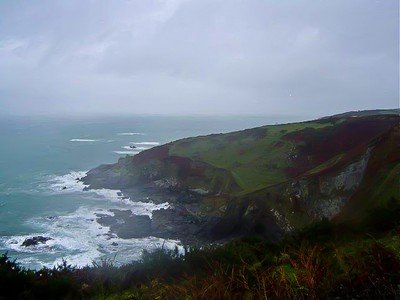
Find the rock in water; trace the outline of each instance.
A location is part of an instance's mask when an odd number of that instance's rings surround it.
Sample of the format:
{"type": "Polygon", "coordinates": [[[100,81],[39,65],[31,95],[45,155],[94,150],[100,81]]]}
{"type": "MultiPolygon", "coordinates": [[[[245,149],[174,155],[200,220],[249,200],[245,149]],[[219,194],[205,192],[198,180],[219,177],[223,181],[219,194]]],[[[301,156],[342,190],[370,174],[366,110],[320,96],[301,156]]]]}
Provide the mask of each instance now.
{"type": "Polygon", "coordinates": [[[35,246],[39,244],[44,244],[48,241],[53,239],[49,237],[37,236],[33,236],[35,237],[25,239],[25,240],[22,244],[22,246],[27,247],[31,246],[35,246]]]}

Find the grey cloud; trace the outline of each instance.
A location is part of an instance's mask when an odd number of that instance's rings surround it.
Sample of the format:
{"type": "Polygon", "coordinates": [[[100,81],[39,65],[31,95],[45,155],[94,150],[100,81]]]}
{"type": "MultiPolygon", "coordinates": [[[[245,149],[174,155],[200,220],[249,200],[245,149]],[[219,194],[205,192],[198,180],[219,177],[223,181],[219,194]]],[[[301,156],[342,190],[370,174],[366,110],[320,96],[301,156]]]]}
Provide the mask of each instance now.
{"type": "Polygon", "coordinates": [[[247,113],[251,114],[284,113],[311,113],[321,115],[355,109],[386,108],[398,106],[399,81],[398,0],[374,1],[348,0],[326,1],[255,1],[188,0],[162,1],[13,1],[0,2],[0,111],[6,113],[67,113],[71,114],[122,113],[168,113],[172,114],[193,113],[247,113]]]}

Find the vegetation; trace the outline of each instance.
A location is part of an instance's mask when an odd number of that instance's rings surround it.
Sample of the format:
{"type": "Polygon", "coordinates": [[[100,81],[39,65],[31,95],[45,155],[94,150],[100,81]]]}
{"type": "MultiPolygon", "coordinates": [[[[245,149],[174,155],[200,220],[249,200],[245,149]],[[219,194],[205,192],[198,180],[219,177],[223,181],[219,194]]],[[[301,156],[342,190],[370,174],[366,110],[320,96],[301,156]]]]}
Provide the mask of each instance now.
{"type": "Polygon", "coordinates": [[[400,298],[400,208],[395,200],[392,207],[371,213],[364,223],[357,226],[350,224],[337,224],[324,220],[309,227],[274,244],[257,237],[239,239],[220,246],[208,246],[201,249],[185,249],[185,253],[170,250],[160,249],[152,253],[144,252],[141,261],[118,267],[113,266],[113,262],[108,259],[81,269],[64,263],[52,269],[44,269],[37,271],[23,269],[4,254],[0,259],[0,299],[183,299],[248,299],[287,298],[309,299],[342,298],[400,298]]]}
{"type": "Polygon", "coordinates": [[[290,153],[297,144],[292,141],[283,139],[285,135],[307,128],[317,129],[335,125],[338,121],[334,120],[321,122],[317,121],[260,127],[232,133],[207,136],[184,139],[173,144],[169,151],[170,155],[176,155],[206,162],[218,168],[229,170],[241,188],[242,192],[250,192],[271,185],[283,182],[288,179],[284,172],[285,168],[289,167],[289,162],[283,153],[290,153]]]}
{"type": "Polygon", "coordinates": [[[351,161],[356,155],[365,152],[370,142],[378,135],[382,134],[398,123],[398,118],[393,111],[393,115],[377,115],[354,119],[347,117],[334,117],[305,122],[276,125],[271,125],[224,134],[216,134],[200,137],[187,138],[171,143],[169,147],[169,155],[188,158],[194,161],[201,161],[220,169],[226,170],[232,174],[236,182],[240,187],[240,194],[242,195],[283,183],[296,176],[302,175],[311,176],[332,169],[336,166],[351,161]],[[353,151],[357,152],[349,157],[348,153],[353,151]]]}

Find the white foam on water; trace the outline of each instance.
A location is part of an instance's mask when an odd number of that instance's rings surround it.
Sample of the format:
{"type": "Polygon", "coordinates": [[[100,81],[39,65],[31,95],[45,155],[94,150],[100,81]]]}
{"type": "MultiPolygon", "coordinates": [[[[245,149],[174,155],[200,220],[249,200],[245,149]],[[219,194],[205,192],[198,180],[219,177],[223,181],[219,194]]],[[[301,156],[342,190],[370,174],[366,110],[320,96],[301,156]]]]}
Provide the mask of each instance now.
{"type": "Polygon", "coordinates": [[[173,249],[175,247],[182,248],[177,240],[169,240],[153,237],[149,237],[138,239],[122,239],[111,233],[108,227],[100,225],[97,221],[97,214],[103,214],[112,215],[111,212],[105,209],[95,209],[88,207],[81,207],[72,213],[58,216],[33,218],[29,221],[34,228],[38,229],[38,233],[33,234],[7,237],[0,237],[0,243],[6,248],[24,254],[30,255],[29,257],[18,260],[19,263],[29,265],[33,264],[42,266],[51,267],[61,263],[64,258],[67,263],[81,267],[91,265],[93,261],[97,261],[104,257],[111,257],[116,255],[115,264],[120,265],[140,258],[141,254],[144,249],[151,251],[162,246],[169,249],[173,249]],[[51,238],[47,243],[29,247],[21,246],[24,240],[38,235],[51,238]],[[40,258],[41,254],[51,255],[51,258],[40,258]]]}
{"type": "Polygon", "coordinates": [[[154,145],[152,146],[160,145],[160,143],[158,142],[132,142],[129,144],[140,145],[154,145]]]}
{"type": "Polygon", "coordinates": [[[71,139],[70,142],[95,142],[99,140],[91,139],[81,139],[77,138],[75,139],[71,139]]]}
{"type": "Polygon", "coordinates": [[[51,247],[55,244],[54,240],[50,240],[43,244],[41,242],[37,245],[33,245],[28,247],[22,246],[22,243],[27,239],[36,236],[50,237],[49,233],[43,234],[38,233],[36,234],[22,235],[8,236],[4,236],[0,237],[0,243],[3,247],[17,252],[34,253],[41,253],[45,251],[48,253],[55,253],[53,248],[51,247]]]}
{"type": "Polygon", "coordinates": [[[50,189],[56,193],[73,193],[80,192],[86,195],[92,195],[97,199],[109,201],[117,205],[118,206],[109,208],[113,208],[130,209],[135,215],[147,215],[152,217],[152,211],[163,209],[167,209],[171,205],[167,202],[159,204],[155,204],[151,202],[147,202],[133,201],[129,198],[124,196],[120,190],[104,189],[91,189],[84,192],[84,188],[88,186],[76,179],[86,176],[87,171],[73,171],[65,175],[53,177],[50,181],[50,189]]]}
{"type": "Polygon", "coordinates": [[[135,155],[139,153],[141,151],[112,151],[115,153],[121,155],[135,155]]]}
{"type": "Polygon", "coordinates": [[[99,262],[103,257],[115,258],[114,262],[116,266],[125,264],[130,262],[139,260],[144,250],[153,251],[162,247],[165,249],[174,249],[176,246],[180,252],[183,252],[183,248],[178,240],[169,240],[153,237],[149,237],[138,239],[123,239],[116,237],[111,237],[104,242],[98,244],[96,250],[87,251],[83,253],[68,255],[64,257],[53,260],[55,261],[46,265],[49,267],[60,264],[64,258],[69,264],[82,267],[83,266],[91,265],[95,262],[99,262]]]}
{"type": "Polygon", "coordinates": [[[150,237],[139,239],[122,239],[111,233],[108,227],[100,225],[97,221],[98,214],[114,215],[109,209],[131,210],[134,215],[148,215],[151,219],[153,211],[170,207],[169,203],[155,204],[151,202],[135,202],[123,196],[119,190],[101,189],[83,191],[85,185],[76,179],[86,176],[86,171],[74,171],[62,176],[54,176],[50,178],[47,187],[54,193],[60,194],[67,193],[80,193],[86,197],[100,200],[99,205],[94,202],[79,207],[76,211],[53,216],[42,216],[26,221],[35,232],[27,235],[4,236],[0,237],[0,248],[12,250],[21,254],[22,258],[17,261],[26,266],[41,266],[52,267],[61,263],[63,258],[70,264],[78,266],[91,265],[93,261],[99,260],[103,257],[111,257],[116,254],[115,264],[122,264],[139,259],[144,249],[150,251],[163,246],[171,249],[177,246],[181,248],[179,241],[150,237]],[[25,240],[36,236],[42,236],[52,238],[45,243],[27,247],[21,246],[25,240]],[[105,203],[107,208],[103,207],[105,203]]]}
{"type": "Polygon", "coordinates": [[[156,210],[165,209],[169,208],[170,204],[167,202],[156,204],[152,202],[133,201],[129,198],[123,196],[119,190],[101,189],[95,189],[85,192],[88,193],[92,193],[96,195],[100,198],[104,200],[105,199],[118,205],[114,207],[110,207],[110,209],[114,208],[121,209],[127,209],[131,210],[133,214],[138,215],[147,215],[152,219],[152,212],[156,210]]]}
{"type": "Polygon", "coordinates": [[[139,135],[143,136],[145,135],[144,133],[132,132],[126,132],[122,133],[117,133],[117,135],[122,136],[128,136],[139,135]]]}
{"type": "Polygon", "coordinates": [[[151,202],[132,202],[132,200],[130,206],[132,206],[131,210],[133,214],[140,215],[148,215],[151,219],[152,217],[152,212],[156,210],[167,209],[171,206],[168,202],[161,203],[159,204],[155,204],[151,202]]]}
{"type": "Polygon", "coordinates": [[[121,148],[128,150],[141,151],[146,150],[151,148],[148,147],[137,147],[133,148],[130,146],[122,146],[121,148]]]}
{"type": "Polygon", "coordinates": [[[62,191],[63,193],[78,192],[83,191],[83,190],[86,186],[82,181],[76,180],[79,178],[85,177],[87,172],[88,171],[73,171],[69,173],[61,176],[57,176],[51,177],[49,181],[50,185],[50,189],[54,192],[58,192],[62,191]]]}
{"type": "Polygon", "coordinates": [[[133,148],[129,146],[121,146],[122,149],[131,150],[135,149],[136,151],[136,148],[133,148]]]}
{"type": "Polygon", "coordinates": [[[17,263],[21,264],[22,266],[37,265],[44,266],[43,262],[39,259],[31,256],[32,257],[19,258],[17,261],[17,263]]]}
{"type": "Polygon", "coordinates": [[[62,256],[58,258],[53,262],[47,263],[53,265],[59,263],[63,256],[70,263],[82,266],[90,264],[92,260],[103,255],[98,246],[104,244],[107,240],[109,228],[101,225],[96,222],[96,213],[111,214],[106,210],[98,210],[94,211],[92,207],[86,207],[82,206],[72,213],[52,218],[40,218],[32,220],[39,227],[55,240],[49,241],[54,243],[53,248],[57,249],[62,256]],[[73,261],[68,259],[71,256],[77,256],[73,261]]]}

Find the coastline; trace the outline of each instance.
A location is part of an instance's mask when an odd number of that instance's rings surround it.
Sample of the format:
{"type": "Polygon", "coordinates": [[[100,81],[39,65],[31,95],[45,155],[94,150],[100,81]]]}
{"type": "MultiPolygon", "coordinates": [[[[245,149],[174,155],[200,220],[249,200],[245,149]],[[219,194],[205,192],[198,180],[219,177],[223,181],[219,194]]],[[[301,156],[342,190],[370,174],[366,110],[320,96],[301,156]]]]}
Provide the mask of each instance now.
{"type": "MultiPolygon", "coordinates": [[[[165,206],[151,211],[151,214],[137,214],[133,211],[128,209],[113,209],[107,210],[112,214],[96,214],[97,222],[103,226],[107,226],[112,234],[124,239],[136,238],[155,237],[165,239],[179,240],[182,245],[191,246],[199,246],[213,242],[207,237],[206,230],[213,222],[209,218],[205,218],[200,215],[200,205],[193,199],[194,195],[182,192],[176,192],[163,189],[145,189],[131,188],[129,189],[122,189],[119,193],[120,197],[129,201],[136,202],[152,203],[156,205],[163,205],[165,206]],[[182,198],[191,199],[188,203],[179,203],[182,198]]],[[[91,190],[90,188],[85,190],[91,190]]]]}
{"type": "MultiPolygon", "coordinates": [[[[393,141],[396,137],[397,114],[374,115],[369,112],[359,112],[355,118],[353,114],[346,116],[339,116],[292,124],[270,125],[221,134],[184,138],[143,151],[134,156],[121,157],[115,164],[102,165],[90,170],[82,180],[88,189],[119,189],[124,197],[141,201],[156,203],[169,202],[170,208],[153,211],[151,219],[142,219],[120,212],[112,219],[108,218],[115,232],[122,231],[124,236],[144,236],[148,234],[159,237],[178,239],[185,243],[208,243],[248,235],[259,235],[271,240],[279,240],[285,234],[295,232],[325,218],[329,219],[340,218],[342,213],[358,193],[366,188],[362,178],[370,176],[370,161],[384,167],[391,162],[381,154],[391,150],[396,156],[393,141]],[[350,144],[336,143],[344,137],[352,137],[350,144]],[[118,217],[123,224],[116,225],[118,217]]],[[[360,204],[360,210],[368,211],[368,205],[360,204]]]]}

